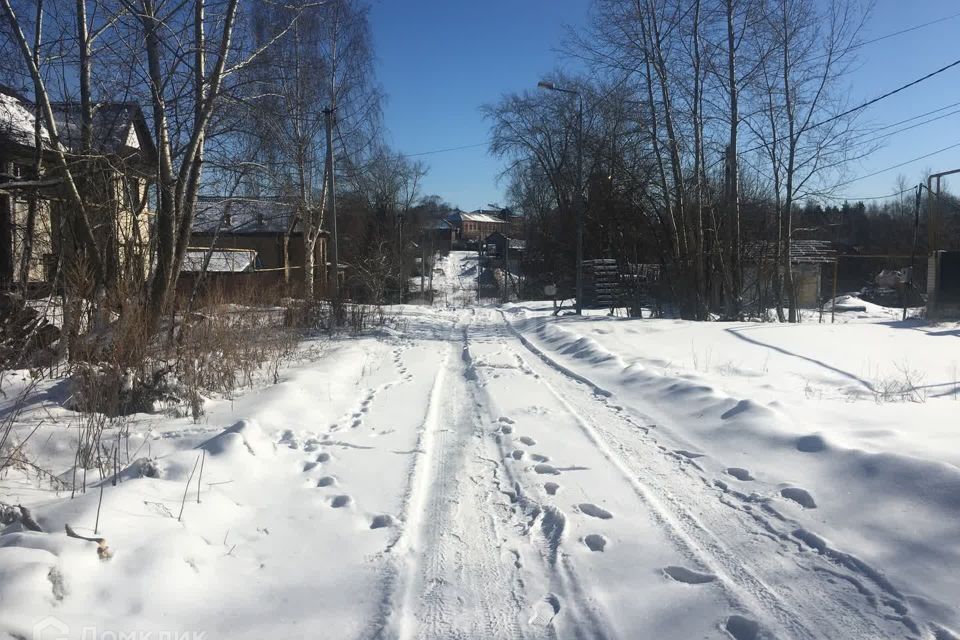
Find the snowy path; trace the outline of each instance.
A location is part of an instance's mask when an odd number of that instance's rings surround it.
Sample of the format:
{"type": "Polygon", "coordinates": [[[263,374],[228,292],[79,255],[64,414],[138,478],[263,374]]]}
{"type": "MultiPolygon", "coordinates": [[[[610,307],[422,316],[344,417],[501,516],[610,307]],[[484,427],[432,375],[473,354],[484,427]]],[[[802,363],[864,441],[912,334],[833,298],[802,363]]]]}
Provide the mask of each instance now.
{"type": "Polygon", "coordinates": [[[391,596],[393,621],[383,627],[383,635],[402,638],[557,637],[758,638],[894,638],[921,634],[902,595],[867,565],[844,553],[815,553],[819,541],[756,496],[741,494],[710,476],[696,463],[699,453],[659,446],[649,418],[626,410],[595,385],[568,371],[515,331],[492,309],[439,312],[436,321],[447,326],[448,352],[437,378],[420,445],[423,451],[412,479],[405,529],[395,551],[403,557],[401,575],[391,596]]]}
{"type": "Polygon", "coordinates": [[[495,496],[488,472],[493,461],[488,459],[478,409],[468,385],[466,351],[455,352],[455,343],[449,345],[445,359],[436,381],[420,447],[423,452],[414,475],[405,531],[398,545],[398,552],[410,555],[401,581],[395,610],[399,612],[399,637],[519,637],[522,595],[513,560],[501,547],[501,528],[489,508],[495,496]]]}

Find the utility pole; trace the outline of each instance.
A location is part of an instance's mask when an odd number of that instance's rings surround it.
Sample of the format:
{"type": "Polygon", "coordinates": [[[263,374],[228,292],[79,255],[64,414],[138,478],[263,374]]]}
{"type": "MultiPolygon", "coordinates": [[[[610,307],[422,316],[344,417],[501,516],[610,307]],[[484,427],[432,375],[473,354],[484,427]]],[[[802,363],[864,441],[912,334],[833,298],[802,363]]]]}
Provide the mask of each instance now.
{"type": "Polygon", "coordinates": [[[576,266],[576,302],[575,309],[576,315],[582,315],[583,291],[583,229],[585,213],[585,203],[583,195],[583,104],[582,95],[577,91],[578,105],[577,157],[576,193],[577,211],[576,266]]]}
{"type": "Polygon", "coordinates": [[[324,109],[326,129],[328,183],[328,190],[330,241],[330,253],[332,268],[332,279],[328,278],[331,283],[331,292],[333,301],[338,303],[340,298],[339,281],[339,264],[336,199],[333,142],[334,109],[329,107],[324,109]]]}
{"type": "Polygon", "coordinates": [[[914,288],[915,274],[914,275],[919,232],[919,221],[922,191],[923,186],[922,183],[916,186],[913,242],[911,256],[909,276],[905,287],[902,320],[907,320],[907,309],[910,290],[914,288]]]}
{"type": "Polygon", "coordinates": [[[482,267],[483,247],[480,241],[478,232],[477,245],[478,246],[477,253],[478,256],[477,261],[477,289],[476,298],[478,305],[481,299],[481,275],[482,267]]]}

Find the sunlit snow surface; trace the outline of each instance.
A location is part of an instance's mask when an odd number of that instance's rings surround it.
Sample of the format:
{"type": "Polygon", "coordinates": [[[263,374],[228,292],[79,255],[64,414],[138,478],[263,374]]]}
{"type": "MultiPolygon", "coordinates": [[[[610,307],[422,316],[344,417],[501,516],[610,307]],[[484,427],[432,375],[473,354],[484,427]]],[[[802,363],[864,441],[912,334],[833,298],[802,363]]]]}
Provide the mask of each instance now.
{"type": "MultiPolygon", "coordinates": [[[[11,472],[0,483],[0,501],[28,506],[47,533],[6,530],[0,537],[0,634],[31,638],[39,623],[51,638],[130,633],[204,633],[206,638],[910,638],[954,638],[960,625],[960,535],[959,326],[903,323],[883,308],[838,315],[838,324],[693,323],[675,320],[553,316],[550,302],[475,306],[475,264],[472,254],[456,253],[438,263],[436,307],[394,307],[391,325],[363,337],[305,342],[305,359],[282,370],[279,384],[262,384],[230,400],[211,400],[201,421],[140,414],[132,421],[131,458],[155,459],[160,478],[138,477],[139,464],[104,486],[98,534],[106,538],[114,557],[99,561],[94,544],[64,536],[64,523],[92,537],[100,493],[97,471],[87,470],[87,493],[54,492],[35,472],[11,472]]],[[[31,457],[71,481],[77,417],[62,407],[64,386],[49,384],[17,422],[18,438],[44,422],[26,445],[31,457]]],[[[4,384],[6,412],[20,383],[14,373],[4,384]]]]}

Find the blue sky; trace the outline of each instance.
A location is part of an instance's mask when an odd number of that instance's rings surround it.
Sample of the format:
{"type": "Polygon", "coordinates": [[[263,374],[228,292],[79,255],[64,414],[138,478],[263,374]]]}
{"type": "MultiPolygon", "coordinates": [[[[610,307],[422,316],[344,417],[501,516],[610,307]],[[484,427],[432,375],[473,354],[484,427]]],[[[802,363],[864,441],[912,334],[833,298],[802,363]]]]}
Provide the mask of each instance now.
{"type": "MultiPolygon", "coordinates": [[[[378,61],[377,76],[388,96],[385,108],[385,122],[392,147],[409,154],[474,144],[483,146],[418,157],[430,167],[423,189],[467,210],[503,202],[506,183],[497,181],[503,163],[487,154],[488,126],[479,112],[480,105],[496,101],[501,94],[535,86],[538,79],[551,70],[570,66],[557,51],[564,37],[566,25],[583,26],[589,0],[372,0],[372,24],[378,61]]],[[[858,66],[849,79],[851,104],[865,101],[960,58],[960,17],[862,47],[858,66]]],[[[960,142],[960,113],[889,138],[882,149],[849,168],[852,179],[960,142]]],[[[960,66],[919,86],[877,104],[864,114],[865,119],[876,125],[889,124],[960,101],[960,66]]],[[[877,0],[863,38],[870,39],[960,12],[957,0],[877,0]]],[[[897,174],[902,173],[911,185],[919,181],[925,168],[936,171],[960,167],[960,147],[851,184],[841,189],[842,196],[865,197],[894,193],[897,174]]]]}

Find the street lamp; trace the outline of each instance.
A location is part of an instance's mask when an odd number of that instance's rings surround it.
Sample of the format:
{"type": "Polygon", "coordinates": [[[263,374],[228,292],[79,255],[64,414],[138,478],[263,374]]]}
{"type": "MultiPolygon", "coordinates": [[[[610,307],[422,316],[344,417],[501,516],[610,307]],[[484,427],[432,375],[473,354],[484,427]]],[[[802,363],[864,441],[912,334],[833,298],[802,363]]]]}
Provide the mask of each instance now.
{"type": "Polygon", "coordinates": [[[583,285],[583,221],[585,213],[585,208],[582,191],[583,183],[582,173],[583,159],[583,102],[582,95],[579,90],[560,87],[551,82],[545,81],[540,81],[537,86],[547,90],[576,95],[578,102],[578,119],[576,144],[577,148],[576,180],[575,193],[575,204],[577,212],[576,261],[576,291],[575,310],[577,315],[582,315],[583,285]]]}

